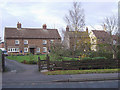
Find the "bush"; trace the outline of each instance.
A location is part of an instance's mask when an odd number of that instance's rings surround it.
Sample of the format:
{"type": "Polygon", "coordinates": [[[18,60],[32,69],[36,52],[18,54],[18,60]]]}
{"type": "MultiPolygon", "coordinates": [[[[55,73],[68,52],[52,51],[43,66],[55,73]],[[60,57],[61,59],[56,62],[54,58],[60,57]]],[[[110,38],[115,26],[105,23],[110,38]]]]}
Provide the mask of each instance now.
{"type": "Polygon", "coordinates": [[[29,54],[29,60],[32,61],[34,60],[34,55],[33,54],[29,54]]]}
{"type": "Polygon", "coordinates": [[[113,57],[112,58],[113,54],[114,53],[104,52],[96,51],[98,52],[93,52],[89,53],[89,57],[93,58],[96,57],[104,57],[108,59],[112,59],[113,57]]]}
{"type": "Polygon", "coordinates": [[[120,45],[117,47],[119,51],[118,51],[117,55],[117,59],[120,59],[120,45]]]}
{"type": "Polygon", "coordinates": [[[93,59],[89,57],[86,57],[82,58],[82,60],[91,60],[93,59]]]}
{"type": "Polygon", "coordinates": [[[105,57],[96,57],[92,58],[92,60],[101,59],[108,59],[105,57]]]}
{"type": "Polygon", "coordinates": [[[30,64],[37,64],[37,61],[31,60],[26,63],[30,64]]]}

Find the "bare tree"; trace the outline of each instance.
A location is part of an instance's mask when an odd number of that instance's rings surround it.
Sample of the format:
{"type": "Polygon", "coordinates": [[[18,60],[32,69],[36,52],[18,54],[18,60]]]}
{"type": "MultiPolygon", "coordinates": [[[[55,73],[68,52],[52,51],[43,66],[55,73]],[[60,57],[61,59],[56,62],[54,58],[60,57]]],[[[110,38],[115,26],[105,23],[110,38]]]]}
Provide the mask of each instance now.
{"type": "Polygon", "coordinates": [[[0,36],[0,44],[2,40],[0,36]]]}
{"type": "Polygon", "coordinates": [[[79,2],[73,2],[73,6],[71,10],[70,8],[68,15],[65,16],[65,20],[68,25],[71,31],[72,29],[72,31],[75,30],[73,31],[78,31],[83,30],[83,29],[85,25],[85,19],[84,10],[81,6],[81,3],[79,2]]]}
{"type": "Polygon", "coordinates": [[[114,44],[113,39],[113,34],[117,33],[116,34],[117,36],[118,30],[118,21],[116,20],[118,20],[116,16],[110,16],[112,17],[107,17],[105,18],[102,26],[104,26],[104,27],[109,34],[110,37],[109,37],[107,42],[106,43],[111,47],[113,54],[113,58],[117,58],[117,54],[118,50],[117,48],[118,42],[118,35],[116,39],[117,39],[116,42],[117,40],[116,44],[114,44]]]}
{"type": "Polygon", "coordinates": [[[70,33],[72,33],[72,37],[70,37],[72,42],[72,46],[70,46],[73,53],[74,54],[72,54],[74,58],[75,54],[75,51],[79,48],[80,51],[80,46],[81,48],[83,43],[79,43],[78,45],[78,41],[83,41],[84,37],[82,37],[81,33],[78,31],[83,31],[83,30],[85,27],[85,19],[84,8],[83,10],[82,6],[80,2],[73,2],[73,5],[71,9],[69,10],[67,15],[65,15],[65,20],[68,26],[70,31],[75,31],[70,33]],[[81,40],[80,38],[81,36],[81,40]]]}

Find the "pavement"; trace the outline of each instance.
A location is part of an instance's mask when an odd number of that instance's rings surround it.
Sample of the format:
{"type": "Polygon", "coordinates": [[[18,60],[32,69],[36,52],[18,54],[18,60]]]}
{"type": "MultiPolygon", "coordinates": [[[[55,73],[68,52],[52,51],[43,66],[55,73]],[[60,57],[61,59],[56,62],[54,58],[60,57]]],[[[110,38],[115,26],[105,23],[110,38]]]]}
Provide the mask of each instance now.
{"type": "Polygon", "coordinates": [[[13,84],[20,83],[18,84],[22,83],[21,84],[24,82],[25,83],[39,83],[54,82],[78,82],[93,81],[98,81],[113,80],[119,80],[118,75],[120,74],[118,73],[112,73],[96,74],[84,74],[68,75],[44,75],[43,73],[39,72],[38,71],[38,66],[36,65],[27,65],[20,63],[17,62],[12,60],[6,59],[6,65],[9,71],[8,72],[4,72],[2,75],[2,83],[4,86],[9,84],[13,84]]]}

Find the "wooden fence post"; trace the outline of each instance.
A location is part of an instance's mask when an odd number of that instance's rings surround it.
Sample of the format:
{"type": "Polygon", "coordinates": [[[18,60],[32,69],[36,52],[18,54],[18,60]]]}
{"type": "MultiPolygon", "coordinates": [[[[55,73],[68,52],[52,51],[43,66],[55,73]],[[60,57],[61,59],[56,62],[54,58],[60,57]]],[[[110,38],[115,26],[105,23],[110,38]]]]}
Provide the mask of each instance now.
{"type": "Polygon", "coordinates": [[[5,72],[5,61],[4,54],[2,54],[2,72],[5,72]]]}
{"type": "Polygon", "coordinates": [[[38,67],[39,73],[41,70],[41,64],[40,57],[38,57],[38,67]]]}
{"type": "Polygon", "coordinates": [[[50,70],[50,66],[49,68],[50,63],[50,59],[48,55],[48,53],[46,58],[47,62],[47,69],[50,70]]]}

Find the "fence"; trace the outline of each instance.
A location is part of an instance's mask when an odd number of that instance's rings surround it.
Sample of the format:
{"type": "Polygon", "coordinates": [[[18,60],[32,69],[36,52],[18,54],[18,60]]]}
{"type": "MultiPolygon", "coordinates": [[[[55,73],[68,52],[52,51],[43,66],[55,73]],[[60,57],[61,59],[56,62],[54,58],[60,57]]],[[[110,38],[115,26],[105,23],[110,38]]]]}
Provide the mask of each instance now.
{"type": "Polygon", "coordinates": [[[48,55],[47,56],[46,60],[40,60],[40,57],[38,57],[38,67],[39,71],[43,69],[41,68],[45,67],[43,66],[46,65],[46,68],[49,70],[73,70],[88,69],[108,69],[119,68],[120,65],[117,64],[120,64],[120,63],[118,63],[120,60],[112,59],[101,59],[89,60],[85,60],[71,61],[73,60],[69,61],[50,61],[50,59],[48,55]]]}
{"type": "Polygon", "coordinates": [[[39,56],[38,59],[38,69],[40,72],[43,68],[44,69],[50,70],[50,60],[48,55],[47,54],[46,60],[41,60],[39,56]]]}
{"type": "Polygon", "coordinates": [[[120,60],[110,59],[102,59],[96,60],[98,59],[94,60],[85,60],[71,61],[59,61],[51,62],[53,65],[54,63],[54,65],[53,69],[56,70],[60,69],[63,70],[73,70],[88,69],[108,69],[115,68],[119,68],[120,65],[117,64],[119,64],[118,61],[120,60]]]}

